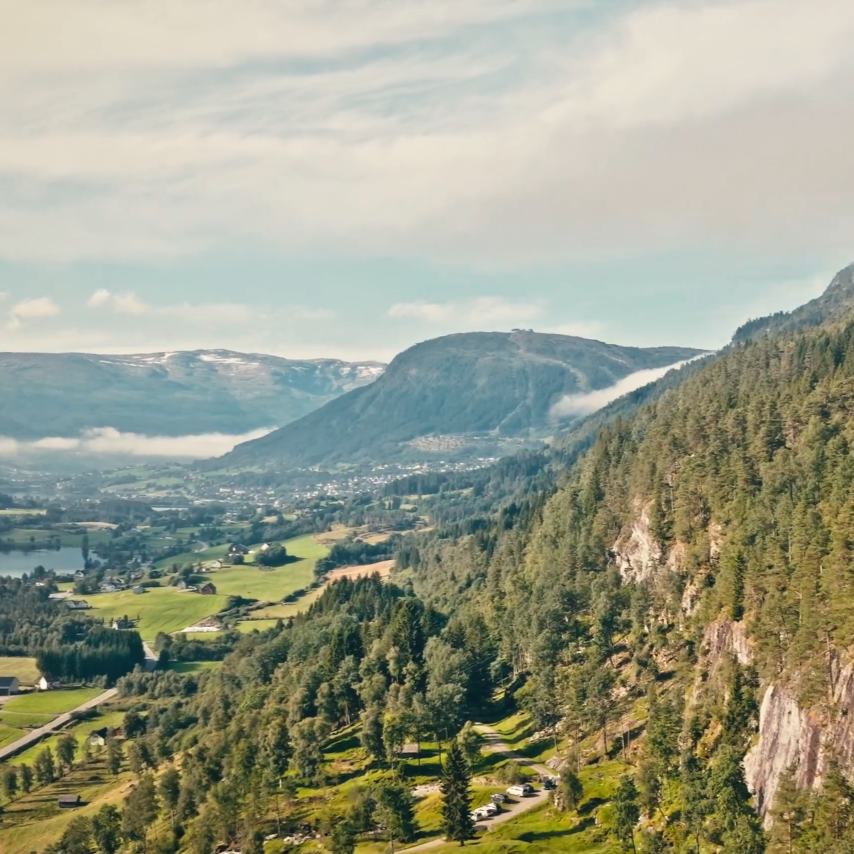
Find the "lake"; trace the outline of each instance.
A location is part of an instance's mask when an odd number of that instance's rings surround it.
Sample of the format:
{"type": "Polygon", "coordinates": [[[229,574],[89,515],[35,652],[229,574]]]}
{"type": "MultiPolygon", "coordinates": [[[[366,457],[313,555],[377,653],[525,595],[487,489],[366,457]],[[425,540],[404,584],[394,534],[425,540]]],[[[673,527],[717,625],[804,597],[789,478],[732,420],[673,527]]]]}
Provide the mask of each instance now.
{"type": "Polygon", "coordinates": [[[31,574],[36,566],[41,565],[48,570],[52,569],[58,572],[72,572],[83,569],[83,561],[82,552],[79,547],[66,546],[56,550],[12,551],[6,552],[0,551],[0,576],[20,577],[25,574],[31,574]]]}

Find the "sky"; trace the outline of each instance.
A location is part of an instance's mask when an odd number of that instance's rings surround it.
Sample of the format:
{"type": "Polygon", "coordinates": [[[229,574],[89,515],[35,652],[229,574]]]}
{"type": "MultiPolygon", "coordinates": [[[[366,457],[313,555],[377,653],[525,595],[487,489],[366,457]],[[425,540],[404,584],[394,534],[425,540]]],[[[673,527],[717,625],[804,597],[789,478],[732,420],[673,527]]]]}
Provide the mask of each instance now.
{"type": "Polygon", "coordinates": [[[721,346],[745,319],[801,304],[821,292],[835,271],[853,260],[854,6],[849,0],[609,0],[60,0],[0,1],[0,350],[134,352],[216,347],[292,356],[385,360],[417,341],[457,331],[531,328],[635,345],[721,346]]]}

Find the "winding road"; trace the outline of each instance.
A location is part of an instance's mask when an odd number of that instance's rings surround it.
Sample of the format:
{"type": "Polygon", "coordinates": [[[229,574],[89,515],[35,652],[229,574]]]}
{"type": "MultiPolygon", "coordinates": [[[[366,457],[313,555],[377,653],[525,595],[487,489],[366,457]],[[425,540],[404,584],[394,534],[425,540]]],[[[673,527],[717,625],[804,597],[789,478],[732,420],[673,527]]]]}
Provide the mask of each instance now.
{"type": "MultiPolygon", "coordinates": [[[[61,728],[72,720],[74,714],[93,709],[118,695],[117,689],[113,688],[107,690],[76,708],[60,715],[45,725],[30,731],[21,738],[5,746],[0,749],[0,762],[20,752],[50,734],[61,728]]],[[[148,644],[143,644],[145,655],[144,669],[148,672],[155,670],[158,663],[158,657],[148,644]]]]}
{"type": "MultiPolygon", "coordinates": [[[[531,769],[540,775],[555,776],[555,771],[542,764],[533,762],[513,751],[503,742],[500,733],[487,725],[476,725],[476,730],[483,736],[484,742],[483,749],[489,753],[499,753],[531,769]]],[[[540,788],[535,794],[515,802],[502,805],[502,812],[487,821],[478,823],[475,827],[477,831],[488,831],[497,826],[507,822],[532,809],[548,801],[550,792],[540,788]]],[[[428,850],[446,843],[445,839],[440,838],[423,843],[400,849],[401,851],[412,852],[428,850]]]]}
{"type": "Polygon", "coordinates": [[[68,712],[62,714],[55,718],[49,723],[30,731],[23,737],[0,749],[0,762],[14,755],[38,741],[45,736],[59,729],[71,721],[74,714],[95,708],[118,694],[117,689],[113,688],[108,690],[68,712]]]}

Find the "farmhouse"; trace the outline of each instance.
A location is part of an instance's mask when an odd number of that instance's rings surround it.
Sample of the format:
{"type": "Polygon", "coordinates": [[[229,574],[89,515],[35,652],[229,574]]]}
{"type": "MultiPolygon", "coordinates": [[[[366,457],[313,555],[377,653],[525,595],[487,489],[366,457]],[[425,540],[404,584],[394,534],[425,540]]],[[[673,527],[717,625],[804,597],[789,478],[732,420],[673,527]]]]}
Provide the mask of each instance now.
{"type": "Polygon", "coordinates": [[[111,628],[114,630],[127,630],[133,628],[133,622],[126,617],[114,619],[111,623],[111,628]]]}
{"type": "Polygon", "coordinates": [[[0,676],[0,696],[8,696],[18,694],[20,686],[18,678],[13,676],[0,676]]]}
{"type": "Polygon", "coordinates": [[[66,602],[67,607],[72,610],[87,610],[91,608],[90,604],[85,600],[70,600],[66,602]]]}
{"type": "Polygon", "coordinates": [[[86,576],[85,577],[85,572],[81,570],[79,570],[74,573],[74,579],[78,581],[84,580],[86,576]]]}
{"type": "Polygon", "coordinates": [[[103,593],[113,593],[118,591],[119,589],[116,585],[110,582],[104,582],[99,587],[99,591],[103,593]]]}
{"type": "Polygon", "coordinates": [[[58,804],[60,808],[74,808],[79,806],[81,802],[80,794],[63,794],[58,797],[58,804]]]}
{"type": "Polygon", "coordinates": [[[238,554],[243,555],[247,555],[249,551],[248,547],[242,544],[235,543],[230,546],[229,555],[234,555],[238,554]]]}
{"type": "Polygon", "coordinates": [[[216,588],[214,584],[210,582],[207,582],[199,588],[198,592],[203,595],[216,595],[216,588]]]}

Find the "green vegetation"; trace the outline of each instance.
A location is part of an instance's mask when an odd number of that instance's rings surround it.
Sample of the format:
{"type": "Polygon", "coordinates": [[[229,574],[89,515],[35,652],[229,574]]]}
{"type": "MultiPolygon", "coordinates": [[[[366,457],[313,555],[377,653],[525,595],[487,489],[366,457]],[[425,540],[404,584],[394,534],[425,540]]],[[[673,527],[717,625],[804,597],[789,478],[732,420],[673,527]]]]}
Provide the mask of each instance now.
{"type": "Polygon", "coordinates": [[[0,676],[13,676],[18,678],[21,686],[33,686],[40,676],[40,672],[38,668],[34,657],[18,657],[0,656],[0,676]]]}
{"type": "Polygon", "coordinates": [[[128,589],[120,592],[87,595],[85,599],[92,607],[89,614],[107,621],[127,616],[134,621],[135,628],[145,640],[152,641],[159,632],[171,633],[196,624],[201,620],[216,613],[224,607],[228,597],[220,595],[203,596],[193,592],[181,592],[174,588],[150,588],[144,595],[137,595],[128,589]]]}
{"type": "Polygon", "coordinates": [[[99,688],[76,688],[37,692],[17,696],[0,706],[0,722],[8,726],[20,728],[41,726],[49,722],[56,716],[69,711],[99,695],[104,690],[99,688]]]}

